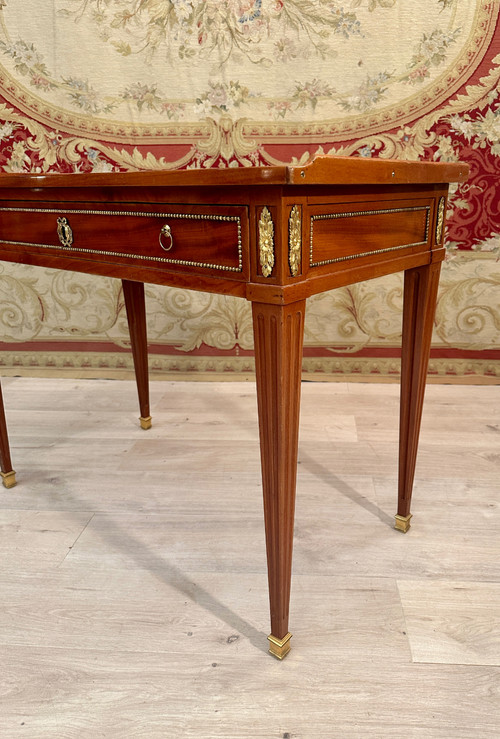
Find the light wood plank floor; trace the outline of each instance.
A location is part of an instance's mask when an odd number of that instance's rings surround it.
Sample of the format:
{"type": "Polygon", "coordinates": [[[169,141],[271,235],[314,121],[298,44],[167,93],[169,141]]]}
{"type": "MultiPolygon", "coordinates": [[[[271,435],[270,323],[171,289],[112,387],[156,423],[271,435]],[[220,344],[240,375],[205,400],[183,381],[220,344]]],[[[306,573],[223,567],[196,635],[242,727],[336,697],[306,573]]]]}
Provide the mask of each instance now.
{"type": "Polygon", "coordinates": [[[3,385],[18,487],[0,492],[0,736],[4,739],[320,739],[379,738],[499,739],[500,726],[500,387],[428,386],[414,496],[413,527],[406,536],[394,531],[397,460],[398,386],[307,382],[303,390],[291,619],[292,651],[282,663],[267,655],[268,610],[255,394],[253,383],[151,383],[153,428],[146,432],[138,428],[135,388],[133,382],[6,378],[3,385]]]}

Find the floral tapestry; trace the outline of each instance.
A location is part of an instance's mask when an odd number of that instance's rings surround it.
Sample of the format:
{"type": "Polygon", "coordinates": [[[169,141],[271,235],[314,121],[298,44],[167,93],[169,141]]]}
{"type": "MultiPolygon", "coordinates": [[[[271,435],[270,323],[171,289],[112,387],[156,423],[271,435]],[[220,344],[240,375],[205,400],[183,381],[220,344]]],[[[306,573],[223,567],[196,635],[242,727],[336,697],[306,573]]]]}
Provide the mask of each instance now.
{"type": "MultiPolygon", "coordinates": [[[[480,0],[15,0],[0,0],[0,168],[6,172],[90,172],[248,166],[305,162],[317,154],[469,162],[472,172],[467,184],[452,187],[446,240],[447,254],[440,286],[430,369],[438,377],[500,378],[500,53],[499,2],[480,0]]],[[[0,335],[3,342],[0,369],[10,372],[45,370],[95,373],[132,368],[120,281],[33,267],[0,263],[0,335]]],[[[401,332],[402,277],[395,275],[318,295],[308,301],[303,371],[313,377],[398,375],[401,332]]],[[[152,372],[239,376],[252,373],[252,332],[249,306],[244,300],[147,285],[148,329],[152,372]]]]}

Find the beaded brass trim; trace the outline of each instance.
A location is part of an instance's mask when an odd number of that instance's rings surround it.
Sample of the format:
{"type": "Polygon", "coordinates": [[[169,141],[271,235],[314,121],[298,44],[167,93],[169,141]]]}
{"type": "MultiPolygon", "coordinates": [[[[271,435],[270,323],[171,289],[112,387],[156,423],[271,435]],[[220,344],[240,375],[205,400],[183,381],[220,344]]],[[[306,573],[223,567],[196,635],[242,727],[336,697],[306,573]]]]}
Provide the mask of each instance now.
{"type": "Polygon", "coordinates": [[[261,270],[264,277],[269,277],[272,273],[275,261],[274,246],[274,226],[270,212],[266,206],[262,210],[258,225],[259,235],[259,254],[261,270]]]}
{"type": "Polygon", "coordinates": [[[174,264],[226,271],[237,272],[243,272],[243,254],[241,220],[240,216],[235,216],[211,214],[196,214],[153,212],[89,210],[81,210],[41,208],[30,208],[0,207],[0,212],[59,213],[63,212],[69,214],[142,217],[153,217],[174,219],[203,220],[234,222],[237,226],[237,243],[238,267],[163,257],[157,257],[139,254],[117,252],[76,247],[72,245],[59,245],[8,240],[0,238],[0,243],[69,251],[74,252],[140,260],[174,264]]]}
{"type": "Polygon", "coordinates": [[[400,250],[414,246],[418,246],[425,245],[428,240],[430,213],[430,206],[414,206],[414,207],[383,209],[325,214],[315,215],[311,216],[310,231],[310,267],[316,267],[346,261],[358,258],[400,250]],[[336,219],[361,216],[403,212],[411,212],[414,211],[426,211],[426,215],[425,236],[423,241],[404,244],[371,251],[314,262],[313,257],[313,222],[317,220],[336,219]]]}
{"type": "Polygon", "coordinates": [[[299,274],[301,265],[301,250],[302,244],[301,221],[301,212],[299,206],[295,205],[290,212],[289,223],[289,263],[291,275],[294,277],[299,274]]]}
{"type": "Polygon", "coordinates": [[[442,240],[444,222],[445,208],[445,199],[442,195],[439,200],[437,214],[436,228],[435,235],[435,240],[436,244],[440,244],[442,240]]]}

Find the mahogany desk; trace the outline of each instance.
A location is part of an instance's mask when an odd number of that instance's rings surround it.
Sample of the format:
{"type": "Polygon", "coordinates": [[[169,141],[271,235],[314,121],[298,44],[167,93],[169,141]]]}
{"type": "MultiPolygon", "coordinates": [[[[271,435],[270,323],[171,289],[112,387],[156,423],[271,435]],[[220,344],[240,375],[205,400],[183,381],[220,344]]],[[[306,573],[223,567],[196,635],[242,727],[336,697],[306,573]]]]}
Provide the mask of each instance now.
{"type": "MultiPolygon", "coordinates": [[[[401,388],[399,486],[396,528],[406,533],[410,524],[410,505],[425,384],[440,267],[444,256],[443,231],[449,181],[465,181],[469,170],[465,164],[411,162],[349,158],[319,158],[306,166],[113,174],[0,175],[0,260],[122,278],[137,374],[143,427],[150,423],[147,395],[147,360],[143,282],[240,296],[252,302],[271,620],[270,652],[282,659],[290,649],[288,626],[305,300],[313,294],[398,271],[405,270],[401,388]]],[[[0,455],[5,486],[15,485],[0,395],[0,455]]]]}

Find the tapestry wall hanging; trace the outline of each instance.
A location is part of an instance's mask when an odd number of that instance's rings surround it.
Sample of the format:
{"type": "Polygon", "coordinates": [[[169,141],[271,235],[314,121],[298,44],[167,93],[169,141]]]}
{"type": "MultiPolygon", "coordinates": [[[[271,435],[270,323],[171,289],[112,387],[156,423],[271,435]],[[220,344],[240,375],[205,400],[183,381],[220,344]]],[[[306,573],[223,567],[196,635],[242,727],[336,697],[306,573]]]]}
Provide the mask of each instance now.
{"type": "MultiPolygon", "coordinates": [[[[500,378],[500,52],[499,3],[480,0],[25,0],[0,0],[0,166],[4,172],[91,172],[249,166],[307,161],[316,154],[469,162],[472,174],[467,184],[451,188],[446,239],[447,255],[441,280],[429,373],[442,377],[500,378]]],[[[3,342],[0,366],[3,372],[70,371],[88,375],[126,371],[132,368],[120,281],[0,262],[0,336],[3,342]]],[[[308,300],[303,371],[313,378],[398,375],[403,280],[397,275],[337,290],[308,300]]],[[[151,372],[239,376],[253,372],[250,306],[240,299],[146,286],[151,372]]]]}

